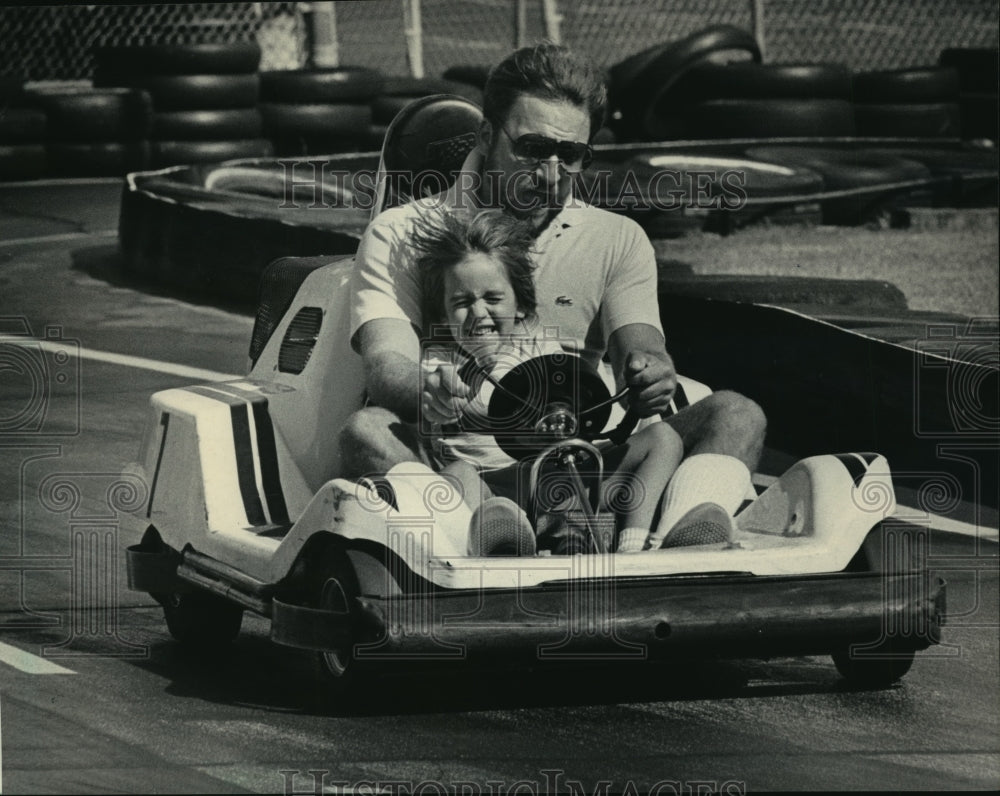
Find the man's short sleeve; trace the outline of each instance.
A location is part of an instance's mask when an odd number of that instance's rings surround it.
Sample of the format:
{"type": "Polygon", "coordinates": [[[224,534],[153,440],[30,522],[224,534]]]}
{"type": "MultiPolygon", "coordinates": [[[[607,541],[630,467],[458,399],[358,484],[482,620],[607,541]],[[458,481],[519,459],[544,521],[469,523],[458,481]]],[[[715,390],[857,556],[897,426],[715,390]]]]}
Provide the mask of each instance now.
{"type": "Polygon", "coordinates": [[[357,348],[356,333],[368,321],[380,319],[395,319],[407,321],[417,330],[421,329],[420,290],[411,255],[405,243],[410,229],[409,216],[405,208],[394,208],[382,214],[369,225],[362,238],[355,259],[355,266],[350,283],[351,297],[350,333],[352,346],[357,348]]]}
{"type": "Polygon", "coordinates": [[[602,309],[602,328],[604,339],[608,340],[614,331],[629,324],[640,323],[652,326],[662,333],[662,327],[659,313],[657,267],[654,249],[648,238],[639,225],[629,219],[620,218],[620,228],[612,255],[613,259],[609,269],[602,309]]]}

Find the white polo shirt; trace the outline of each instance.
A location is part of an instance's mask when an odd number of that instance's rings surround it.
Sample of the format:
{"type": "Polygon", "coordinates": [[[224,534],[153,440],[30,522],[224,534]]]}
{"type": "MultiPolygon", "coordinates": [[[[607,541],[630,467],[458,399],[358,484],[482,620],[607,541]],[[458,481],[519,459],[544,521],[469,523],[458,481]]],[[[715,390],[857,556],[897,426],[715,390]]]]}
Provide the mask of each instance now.
{"type": "MultiPolygon", "coordinates": [[[[617,329],[635,322],[650,325],[662,334],[657,297],[657,272],[654,249],[639,225],[632,220],[592,206],[572,197],[538,236],[532,256],[535,266],[538,324],[556,336],[566,352],[580,355],[596,368],[605,353],[609,336],[617,329]]],[[[387,318],[406,320],[421,334],[420,288],[412,251],[407,244],[412,225],[422,208],[445,207],[455,212],[469,214],[481,208],[472,206],[470,191],[460,191],[461,180],[444,193],[384,211],[369,225],[359,245],[351,286],[351,342],[357,348],[356,331],[368,321],[387,318]]],[[[465,172],[478,175],[483,156],[474,150],[462,165],[465,172]]]]}

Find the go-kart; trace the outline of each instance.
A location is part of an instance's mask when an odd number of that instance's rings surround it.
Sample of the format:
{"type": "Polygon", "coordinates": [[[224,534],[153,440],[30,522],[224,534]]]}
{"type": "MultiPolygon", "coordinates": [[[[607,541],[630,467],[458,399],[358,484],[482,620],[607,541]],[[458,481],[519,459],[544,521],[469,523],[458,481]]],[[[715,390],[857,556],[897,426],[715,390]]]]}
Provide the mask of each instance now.
{"type": "MultiPolygon", "coordinates": [[[[149,525],[140,543],[127,550],[129,587],[150,593],[163,607],[169,632],[183,643],[208,646],[233,640],[246,610],[270,619],[270,636],[276,643],[314,651],[332,691],[343,694],[363,674],[385,666],[401,670],[421,662],[448,664],[761,657],[830,654],[843,677],[866,686],[889,685],[909,671],[915,652],[939,641],[944,609],[944,582],[929,579],[920,559],[922,529],[894,519],[895,500],[887,460],[872,452],[813,456],[800,461],[749,500],[735,518],[734,537],[725,544],[696,545],[632,554],[615,553],[605,522],[583,498],[583,524],[592,546],[576,555],[472,556],[467,547],[470,511],[452,482],[417,462],[402,464],[374,479],[341,479],[338,432],[364,399],[361,360],[348,344],[348,281],[354,261],[343,258],[291,258],[272,263],[264,277],[247,378],[154,393],[138,465],[148,486],[148,500],[137,514],[149,525]]],[[[572,476],[581,458],[600,463],[601,438],[619,439],[634,424],[606,383],[569,356],[547,364],[530,361],[495,384],[489,415],[498,422],[497,439],[519,458],[554,460],[572,476]]],[[[706,396],[709,388],[681,377],[674,409],[706,396]]]]}

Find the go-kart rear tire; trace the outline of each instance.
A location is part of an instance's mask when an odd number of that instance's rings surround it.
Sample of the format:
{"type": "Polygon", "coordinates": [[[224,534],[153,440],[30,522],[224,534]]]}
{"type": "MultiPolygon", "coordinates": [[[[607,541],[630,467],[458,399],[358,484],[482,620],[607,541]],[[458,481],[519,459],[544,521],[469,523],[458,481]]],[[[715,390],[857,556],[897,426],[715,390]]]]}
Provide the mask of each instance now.
{"type": "Polygon", "coordinates": [[[860,688],[878,688],[888,686],[896,682],[906,675],[912,666],[915,655],[915,650],[894,650],[889,643],[885,649],[884,654],[880,655],[875,651],[870,651],[864,655],[852,655],[849,647],[832,654],[833,661],[840,675],[852,686],[860,688]]]}
{"type": "Polygon", "coordinates": [[[234,640],[240,631],[244,609],[215,595],[204,592],[188,592],[153,595],[163,607],[168,630],[177,641],[192,648],[218,648],[226,646],[234,640]]]}

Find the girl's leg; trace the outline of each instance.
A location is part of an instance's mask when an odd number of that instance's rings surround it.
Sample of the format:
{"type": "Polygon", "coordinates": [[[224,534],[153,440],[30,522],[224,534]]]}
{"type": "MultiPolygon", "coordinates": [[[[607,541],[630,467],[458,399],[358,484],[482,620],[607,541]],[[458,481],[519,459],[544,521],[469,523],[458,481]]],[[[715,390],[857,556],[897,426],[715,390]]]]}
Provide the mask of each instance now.
{"type": "Polygon", "coordinates": [[[441,474],[451,478],[457,482],[456,486],[462,491],[464,502],[473,510],[477,509],[486,499],[492,497],[493,493],[481,477],[477,468],[465,461],[455,461],[442,468],[441,474]]]}
{"type": "Polygon", "coordinates": [[[683,444],[678,434],[666,423],[659,422],[651,424],[630,437],[627,442],[608,452],[604,457],[606,470],[610,471],[602,488],[602,506],[621,516],[621,528],[642,528],[648,532],[652,527],[665,488],[683,456],[683,444]]]}

